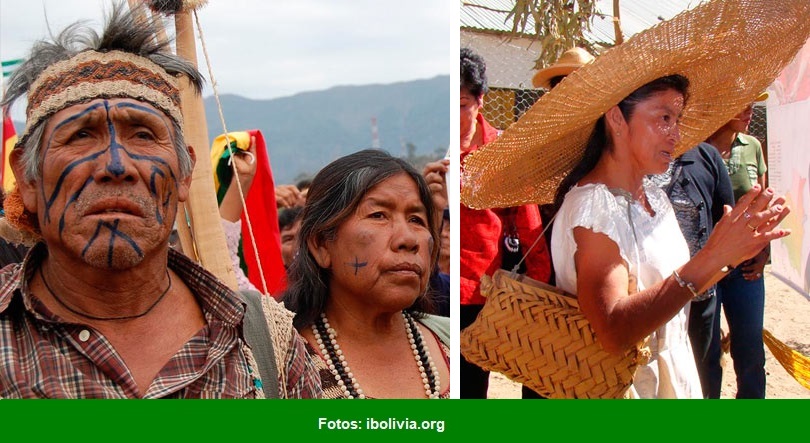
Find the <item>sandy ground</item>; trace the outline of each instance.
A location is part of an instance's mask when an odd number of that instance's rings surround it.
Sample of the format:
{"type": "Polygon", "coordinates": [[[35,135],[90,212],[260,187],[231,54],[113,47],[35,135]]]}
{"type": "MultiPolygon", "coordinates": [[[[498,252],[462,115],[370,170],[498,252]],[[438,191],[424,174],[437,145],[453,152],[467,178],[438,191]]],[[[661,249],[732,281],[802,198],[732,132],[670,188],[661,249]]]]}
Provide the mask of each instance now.
{"type": "MultiPolygon", "coordinates": [[[[764,327],[780,341],[810,358],[810,301],[770,273],[770,265],[765,270],[766,298],[764,327]]],[[[783,367],[766,346],[766,398],[801,398],[810,399],[810,391],[798,383],[783,367]]],[[[490,378],[489,398],[521,398],[521,387],[498,373],[493,373],[490,378]]],[[[736,393],[736,380],[730,355],[724,354],[723,361],[724,371],[721,398],[734,398],[736,393]]],[[[723,317],[722,326],[724,332],[728,330],[723,317]]]]}

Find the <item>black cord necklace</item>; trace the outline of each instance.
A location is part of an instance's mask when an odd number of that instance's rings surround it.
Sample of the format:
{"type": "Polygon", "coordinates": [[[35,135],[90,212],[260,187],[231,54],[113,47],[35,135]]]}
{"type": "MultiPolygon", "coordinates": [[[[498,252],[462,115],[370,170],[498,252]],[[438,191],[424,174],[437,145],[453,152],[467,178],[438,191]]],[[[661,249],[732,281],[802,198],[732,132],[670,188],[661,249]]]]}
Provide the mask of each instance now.
{"type": "Polygon", "coordinates": [[[62,306],[73,314],[89,319],[101,321],[110,321],[127,320],[139,318],[145,316],[155,308],[170,290],[172,286],[172,280],[167,269],[166,274],[169,279],[169,283],[167,287],[151,306],[150,306],[143,312],[139,314],[129,316],[113,317],[97,317],[74,309],[57,296],[46,280],[42,271],[42,267],[40,265],[39,272],[40,276],[46,288],[54,299],[62,306]]]}

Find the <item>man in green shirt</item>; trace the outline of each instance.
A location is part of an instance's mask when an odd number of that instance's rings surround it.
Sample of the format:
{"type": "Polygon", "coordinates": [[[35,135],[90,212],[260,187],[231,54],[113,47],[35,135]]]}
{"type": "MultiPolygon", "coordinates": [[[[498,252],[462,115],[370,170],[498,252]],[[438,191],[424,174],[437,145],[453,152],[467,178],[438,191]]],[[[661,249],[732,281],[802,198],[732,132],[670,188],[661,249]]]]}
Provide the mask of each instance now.
{"type": "MultiPolygon", "coordinates": [[[[731,271],[717,286],[717,297],[725,314],[729,329],[731,354],[737,378],[737,398],[765,398],[765,357],[762,333],[763,326],[765,293],[763,275],[763,270],[769,256],[769,248],[765,247],[756,257],[741,264],[731,271]]],[[[765,188],[765,173],[767,169],[760,141],[746,133],[753,114],[752,103],[708,138],[707,142],[717,148],[725,162],[732,184],[735,201],[756,185],[765,188]]],[[[756,99],[762,101],[768,98],[766,92],[756,99]]],[[[719,315],[715,329],[719,331],[719,315]]]]}

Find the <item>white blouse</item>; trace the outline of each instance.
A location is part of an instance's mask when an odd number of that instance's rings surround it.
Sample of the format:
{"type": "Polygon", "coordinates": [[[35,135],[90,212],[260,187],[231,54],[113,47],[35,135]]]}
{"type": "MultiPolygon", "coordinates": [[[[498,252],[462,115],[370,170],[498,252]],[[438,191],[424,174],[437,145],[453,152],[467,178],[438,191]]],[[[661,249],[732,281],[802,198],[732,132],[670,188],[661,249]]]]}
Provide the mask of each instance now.
{"type": "MultiPolygon", "coordinates": [[[[574,227],[583,227],[606,235],[618,245],[621,256],[626,263],[630,274],[637,277],[638,292],[660,282],[689,260],[690,254],[666,194],[648,180],[643,185],[646,196],[655,214],[651,216],[642,205],[634,201],[628,210],[628,199],[615,195],[603,184],[589,184],[573,187],[567,194],[553,225],[551,251],[557,286],[574,295],[577,290],[577,277],[574,258],[577,248],[573,233],[574,227]]],[[[630,394],[634,398],[702,398],[700,383],[687,331],[689,303],[669,321],[650,336],[649,345],[652,356],[648,364],[638,368],[630,394]]]]}

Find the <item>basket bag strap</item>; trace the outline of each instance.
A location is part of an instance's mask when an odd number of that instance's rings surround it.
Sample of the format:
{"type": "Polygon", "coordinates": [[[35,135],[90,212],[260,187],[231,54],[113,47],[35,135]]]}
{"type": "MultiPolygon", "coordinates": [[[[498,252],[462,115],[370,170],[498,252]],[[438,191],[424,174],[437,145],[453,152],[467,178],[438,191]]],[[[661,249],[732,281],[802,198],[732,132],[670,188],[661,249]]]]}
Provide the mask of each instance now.
{"type": "Polygon", "coordinates": [[[519,274],[519,270],[521,265],[525,261],[529,254],[536,246],[540,240],[545,238],[545,235],[547,231],[552,225],[557,216],[557,212],[556,212],[549,221],[543,228],[543,230],[532,244],[524,253],[521,258],[518,262],[510,271],[510,278],[515,278],[519,274]]]}
{"type": "Polygon", "coordinates": [[[256,291],[239,291],[246,304],[246,310],[244,320],[244,337],[252,352],[259,367],[259,373],[266,398],[279,398],[279,391],[278,370],[270,333],[265,316],[261,300],[262,294],[256,291]]]}

